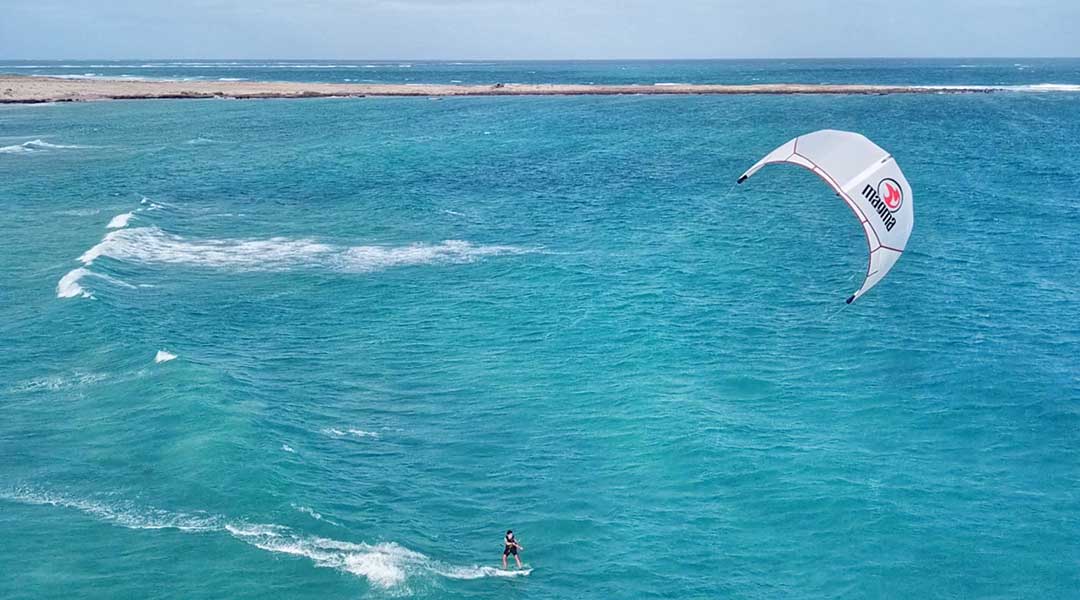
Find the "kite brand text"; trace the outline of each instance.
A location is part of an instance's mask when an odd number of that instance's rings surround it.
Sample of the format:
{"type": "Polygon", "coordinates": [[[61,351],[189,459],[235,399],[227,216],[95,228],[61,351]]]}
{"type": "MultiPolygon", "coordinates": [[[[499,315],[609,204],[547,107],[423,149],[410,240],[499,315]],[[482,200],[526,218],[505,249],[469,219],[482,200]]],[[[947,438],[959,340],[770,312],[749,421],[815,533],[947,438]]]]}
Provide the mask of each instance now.
{"type": "Polygon", "coordinates": [[[891,213],[890,209],[882,199],[876,189],[872,186],[867,184],[862,191],[862,195],[867,199],[879,215],[883,222],[887,231],[890,231],[896,225],[896,219],[891,213]]]}

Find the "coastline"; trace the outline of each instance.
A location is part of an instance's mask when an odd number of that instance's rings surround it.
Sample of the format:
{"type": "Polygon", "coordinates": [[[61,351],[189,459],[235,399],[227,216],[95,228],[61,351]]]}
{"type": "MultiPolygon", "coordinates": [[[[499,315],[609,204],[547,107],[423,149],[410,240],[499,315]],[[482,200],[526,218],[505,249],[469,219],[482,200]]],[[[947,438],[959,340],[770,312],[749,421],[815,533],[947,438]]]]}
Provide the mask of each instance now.
{"type": "Polygon", "coordinates": [[[199,99],[214,98],[237,99],[362,97],[539,96],[605,95],[734,95],[757,94],[779,95],[792,94],[843,95],[938,94],[990,93],[1000,89],[986,86],[916,86],[829,84],[764,84],[742,85],[709,84],[618,85],[546,84],[505,84],[486,85],[315,83],[258,81],[175,81],[120,79],[76,79],[0,74],[0,104],[22,104],[111,100],[156,99],[199,99]]]}

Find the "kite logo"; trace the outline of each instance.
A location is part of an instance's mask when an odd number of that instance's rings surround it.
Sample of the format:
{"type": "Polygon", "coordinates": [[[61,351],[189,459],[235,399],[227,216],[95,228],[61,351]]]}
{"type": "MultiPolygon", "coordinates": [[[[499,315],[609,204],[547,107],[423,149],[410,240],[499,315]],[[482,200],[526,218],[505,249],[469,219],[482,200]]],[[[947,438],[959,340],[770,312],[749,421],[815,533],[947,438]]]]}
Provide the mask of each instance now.
{"type": "Polygon", "coordinates": [[[903,198],[900,185],[893,179],[886,178],[880,181],[876,190],[871,184],[866,184],[861,192],[863,196],[879,216],[887,232],[891,231],[897,222],[892,213],[902,205],[903,198]]]}
{"type": "Polygon", "coordinates": [[[877,192],[886,206],[891,212],[895,212],[902,206],[903,200],[903,194],[901,186],[892,178],[887,178],[878,183],[877,192]]]}

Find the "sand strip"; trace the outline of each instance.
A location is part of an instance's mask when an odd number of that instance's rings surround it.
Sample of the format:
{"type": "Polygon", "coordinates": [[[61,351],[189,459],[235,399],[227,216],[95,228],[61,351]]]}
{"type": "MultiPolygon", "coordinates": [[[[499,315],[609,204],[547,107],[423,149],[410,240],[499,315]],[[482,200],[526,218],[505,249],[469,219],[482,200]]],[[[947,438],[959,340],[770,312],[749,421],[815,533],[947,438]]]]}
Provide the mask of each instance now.
{"type": "Polygon", "coordinates": [[[304,83],[300,82],[214,81],[151,81],[123,79],[72,79],[10,75],[0,75],[0,103],[30,103],[130,99],[225,98],[240,99],[387,96],[415,97],[536,95],[634,95],[815,94],[860,94],[864,95],[991,92],[997,89],[983,86],[955,87],[869,85],[765,84],[753,85],[670,84],[660,85],[501,84],[487,85],[304,83]]]}

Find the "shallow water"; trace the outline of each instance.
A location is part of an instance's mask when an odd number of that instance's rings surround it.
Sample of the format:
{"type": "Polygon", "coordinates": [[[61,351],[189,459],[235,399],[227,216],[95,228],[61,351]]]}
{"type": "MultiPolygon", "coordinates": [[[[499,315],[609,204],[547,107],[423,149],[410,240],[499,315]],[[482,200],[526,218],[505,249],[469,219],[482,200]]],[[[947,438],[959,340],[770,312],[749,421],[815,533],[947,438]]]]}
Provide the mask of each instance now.
{"type": "Polygon", "coordinates": [[[0,147],[1,195],[6,217],[0,248],[0,540],[0,598],[604,597],[1071,597],[1079,584],[1080,284],[1076,278],[1078,216],[1080,94],[1055,93],[903,97],[611,97],[119,102],[0,108],[0,147]],[[915,189],[916,225],[907,252],[890,275],[857,303],[842,309],[865,266],[865,242],[846,208],[810,173],[776,166],[736,189],[733,179],[760,156],[795,135],[823,127],[859,130],[895,154],[915,189]],[[534,573],[521,577],[497,570],[504,530],[516,529],[534,573]]]}

